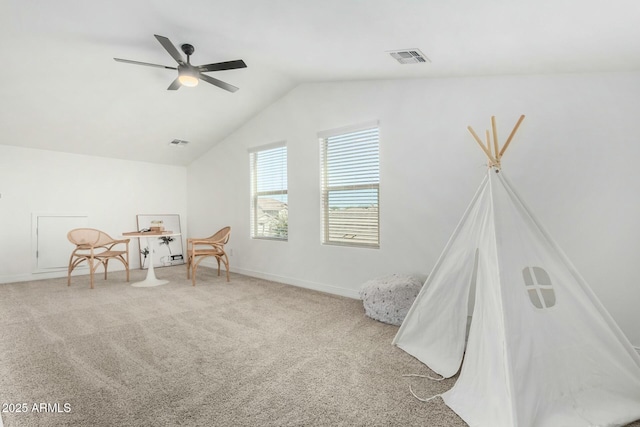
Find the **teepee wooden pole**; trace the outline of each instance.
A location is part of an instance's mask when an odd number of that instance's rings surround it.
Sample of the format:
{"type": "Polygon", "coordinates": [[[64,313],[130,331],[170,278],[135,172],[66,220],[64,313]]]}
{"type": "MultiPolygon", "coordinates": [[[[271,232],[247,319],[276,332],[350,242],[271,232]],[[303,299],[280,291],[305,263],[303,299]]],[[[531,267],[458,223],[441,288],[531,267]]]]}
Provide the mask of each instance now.
{"type": "Polygon", "coordinates": [[[491,121],[493,134],[493,138],[495,153],[495,157],[498,161],[499,160],[501,156],[501,154],[498,147],[498,138],[497,131],[496,120],[495,116],[491,116],[491,121]]]}
{"type": "Polygon", "coordinates": [[[491,149],[490,135],[488,130],[486,130],[486,143],[487,149],[491,155],[493,155],[492,148],[491,149]]]}
{"type": "Polygon", "coordinates": [[[489,152],[484,144],[475,132],[471,126],[467,126],[469,127],[467,128],[476,141],[483,151],[487,156],[491,162],[495,163],[496,161],[495,159],[490,152],[489,152]]]}
{"type": "Polygon", "coordinates": [[[524,119],[526,115],[521,115],[504,145],[500,151],[498,157],[502,157],[502,156],[508,147],[513,138],[521,123],[524,119]]]}
{"type": "Polygon", "coordinates": [[[488,165],[490,167],[495,165],[499,165],[499,159],[497,156],[497,149],[496,152],[492,152],[491,139],[490,135],[489,130],[486,130],[486,144],[488,151],[491,155],[488,165]]]}

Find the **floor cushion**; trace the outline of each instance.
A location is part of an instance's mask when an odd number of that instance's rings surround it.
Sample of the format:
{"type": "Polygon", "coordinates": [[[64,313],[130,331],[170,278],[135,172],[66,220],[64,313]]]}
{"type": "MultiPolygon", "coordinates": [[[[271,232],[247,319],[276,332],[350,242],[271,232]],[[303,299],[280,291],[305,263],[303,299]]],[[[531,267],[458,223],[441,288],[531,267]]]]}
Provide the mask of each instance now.
{"type": "Polygon", "coordinates": [[[365,313],[368,317],[386,323],[394,325],[401,325],[401,324],[422,287],[423,281],[414,276],[399,274],[393,274],[370,280],[363,284],[360,290],[360,297],[363,302],[365,313]]]}

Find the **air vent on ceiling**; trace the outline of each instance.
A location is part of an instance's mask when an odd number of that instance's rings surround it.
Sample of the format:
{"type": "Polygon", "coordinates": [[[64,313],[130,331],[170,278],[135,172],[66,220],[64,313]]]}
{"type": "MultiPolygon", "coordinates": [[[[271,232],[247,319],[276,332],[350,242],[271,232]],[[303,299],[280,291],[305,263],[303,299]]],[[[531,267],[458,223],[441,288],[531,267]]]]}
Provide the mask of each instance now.
{"type": "Polygon", "coordinates": [[[175,139],[169,143],[169,145],[175,147],[179,147],[181,148],[186,146],[189,142],[190,141],[175,139]]]}
{"type": "Polygon", "coordinates": [[[392,51],[388,53],[401,64],[425,63],[430,61],[420,50],[416,49],[406,49],[404,50],[392,51]]]}

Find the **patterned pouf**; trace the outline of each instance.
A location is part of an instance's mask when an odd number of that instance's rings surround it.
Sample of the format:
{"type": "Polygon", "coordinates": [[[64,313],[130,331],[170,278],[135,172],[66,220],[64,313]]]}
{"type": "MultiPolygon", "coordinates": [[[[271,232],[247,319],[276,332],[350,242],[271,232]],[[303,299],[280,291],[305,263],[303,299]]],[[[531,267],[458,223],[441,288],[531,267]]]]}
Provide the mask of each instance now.
{"type": "Polygon", "coordinates": [[[423,282],[417,278],[412,276],[397,274],[387,276],[370,280],[363,284],[360,290],[360,297],[363,302],[366,315],[375,320],[394,325],[401,325],[410,308],[422,287],[423,282]]]}

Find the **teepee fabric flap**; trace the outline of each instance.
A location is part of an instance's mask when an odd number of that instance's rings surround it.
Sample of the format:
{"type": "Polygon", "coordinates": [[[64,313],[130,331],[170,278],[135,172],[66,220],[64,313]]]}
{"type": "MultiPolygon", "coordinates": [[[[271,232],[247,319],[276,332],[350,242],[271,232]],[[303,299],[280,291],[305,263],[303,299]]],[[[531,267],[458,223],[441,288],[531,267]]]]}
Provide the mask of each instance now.
{"type": "Polygon", "coordinates": [[[487,180],[485,178],[433,269],[407,315],[393,342],[396,345],[430,367],[433,371],[445,377],[451,377],[458,372],[463,357],[467,330],[468,301],[476,253],[476,248],[469,240],[478,241],[477,232],[473,225],[486,219],[477,217],[486,213],[485,204],[489,201],[487,180]]]}

